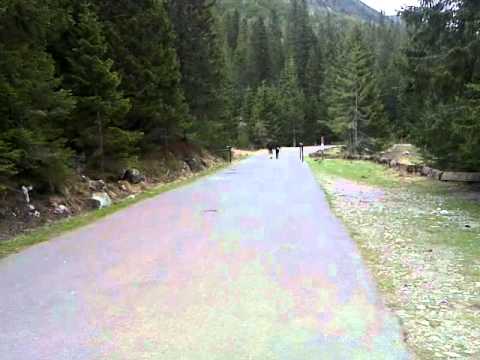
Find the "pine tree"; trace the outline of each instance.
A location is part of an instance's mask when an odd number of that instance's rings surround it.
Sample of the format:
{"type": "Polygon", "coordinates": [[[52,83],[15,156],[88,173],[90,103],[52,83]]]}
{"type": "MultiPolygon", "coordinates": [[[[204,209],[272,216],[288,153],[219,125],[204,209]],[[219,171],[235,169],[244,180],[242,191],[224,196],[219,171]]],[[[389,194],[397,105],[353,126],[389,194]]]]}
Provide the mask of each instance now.
{"type": "Polygon", "coordinates": [[[281,77],[279,87],[279,103],[281,104],[281,108],[278,123],[279,128],[278,132],[281,144],[297,146],[297,144],[303,141],[304,134],[305,104],[305,99],[304,94],[298,83],[294,60],[291,58],[287,60],[286,65],[281,77]]]}
{"type": "Polygon", "coordinates": [[[289,55],[293,57],[296,69],[298,81],[301,88],[305,90],[307,85],[306,72],[310,51],[312,44],[313,33],[309,21],[309,16],[307,0],[291,0],[288,21],[288,34],[287,38],[288,42],[289,55]]]}
{"type": "Polygon", "coordinates": [[[409,28],[410,36],[405,53],[402,70],[402,90],[400,97],[402,124],[407,124],[412,141],[425,151],[425,156],[442,168],[467,168],[471,170],[479,170],[475,155],[465,148],[474,149],[475,145],[470,133],[458,130],[470,128],[475,106],[475,88],[480,76],[480,52],[478,48],[480,28],[480,4],[476,1],[461,1],[439,0],[434,2],[422,0],[418,7],[409,8],[403,15],[409,28]]]}
{"type": "Polygon", "coordinates": [[[133,155],[135,143],[128,143],[132,139],[138,140],[140,135],[128,134],[119,127],[124,124],[124,119],[130,108],[129,100],[125,99],[119,88],[121,81],[118,73],[112,70],[113,61],[107,57],[107,45],[102,26],[93,10],[88,5],[84,4],[79,7],[77,21],[70,34],[71,51],[65,54],[68,66],[64,75],[64,83],[72,92],[77,102],[73,125],[75,142],[79,151],[85,151],[87,156],[103,173],[105,169],[105,156],[126,161],[129,157],[133,155]],[[116,135],[117,140],[120,136],[123,141],[115,141],[116,144],[125,143],[122,148],[127,150],[123,152],[111,142],[106,143],[106,139],[112,139],[112,132],[116,135]]]}
{"type": "Polygon", "coordinates": [[[240,124],[246,131],[247,137],[244,132],[244,138],[248,138],[248,140],[252,143],[253,136],[254,132],[253,128],[252,111],[253,107],[255,98],[255,92],[252,88],[247,88],[244,96],[242,104],[241,113],[240,124]]]}
{"type": "Polygon", "coordinates": [[[329,111],[331,119],[331,127],[334,132],[348,141],[351,151],[357,152],[366,146],[376,148],[380,147],[388,134],[388,130],[383,107],[380,97],[379,89],[374,74],[374,66],[372,54],[364,42],[362,33],[359,28],[355,28],[348,39],[346,48],[343,55],[342,62],[338,66],[333,90],[329,102],[329,111]]]}
{"type": "Polygon", "coordinates": [[[227,13],[226,18],[226,33],[227,42],[228,46],[231,51],[235,51],[237,47],[240,30],[240,12],[236,9],[232,12],[227,13]]]}
{"type": "Polygon", "coordinates": [[[459,148],[456,154],[455,164],[461,164],[460,168],[467,170],[474,171],[480,169],[480,159],[478,155],[480,151],[480,79],[475,83],[470,83],[467,87],[466,96],[466,100],[462,101],[461,105],[461,109],[464,115],[453,118],[453,137],[461,139],[458,144],[459,148]]]}
{"type": "Polygon", "coordinates": [[[258,147],[265,147],[268,141],[270,141],[269,136],[268,128],[269,112],[269,97],[268,88],[264,81],[257,89],[251,112],[251,124],[250,126],[252,130],[251,139],[254,145],[258,147]]]}
{"type": "Polygon", "coordinates": [[[280,77],[282,71],[285,65],[285,53],[283,43],[283,35],[281,25],[281,21],[277,11],[273,8],[270,13],[269,30],[269,43],[270,57],[272,61],[272,80],[277,81],[280,77]]]}
{"type": "Polygon", "coordinates": [[[278,89],[274,86],[270,86],[263,82],[261,86],[257,89],[252,106],[251,117],[252,139],[254,144],[258,147],[265,147],[269,142],[276,143],[280,143],[280,122],[282,107],[280,96],[278,89]]]}
{"type": "Polygon", "coordinates": [[[236,48],[233,57],[233,62],[232,67],[233,75],[232,77],[235,84],[239,93],[243,93],[252,83],[251,78],[249,78],[248,67],[249,69],[249,28],[247,19],[243,18],[241,22],[240,31],[236,48]]]}
{"type": "Polygon", "coordinates": [[[323,92],[324,84],[324,70],[325,66],[320,44],[317,38],[310,52],[309,59],[306,71],[306,75],[308,80],[305,91],[306,102],[305,111],[305,136],[303,142],[309,144],[319,143],[320,137],[330,135],[326,127],[320,125],[327,119],[326,111],[325,96],[323,92]]]}
{"type": "Polygon", "coordinates": [[[131,102],[131,109],[127,116],[128,128],[143,131],[145,136],[142,142],[144,149],[157,145],[164,145],[169,138],[182,134],[184,130],[190,126],[187,107],[180,82],[181,76],[175,46],[175,37],[168,14],[162,1],[141,0],[137,1],[125,0],[100,0],[96,2],[99,9],[100,20],[106,25],[106,35],[109,46],[109,57],[114,60],[113,70],[119,74],[122,80],[120,89],[131,102]]]}
{"type": "Polygon", "coordinates": [[[69,161],[72,154],[65,146],[63,135],[63,126],[69,119],[69,115],[74,105],[69,93],[60,88],[60,79],[56,77],[54,60],[47,52],[47,46],[65,26],[67,15],[55,0],[48,4],[33,1],[13,1],[3,4],[0,10],[0,141],[5,152],[1,157],[3,177],[16,175],[17,180],[34,181],[38,187],[53,191],[59,190],[69,172],[69,161]]]}
{"type": "Polygon", "coordinates": [[[226,84],[225,73],[225,63],[216,32],[216,23],[213,13],[214,2],[207,0],[184,1],[180,0],[168,0],[170,17],[172,21],[176,35],[175,47],[179,58],[181,74],[181,82],[191,113],[195,120],[193,129],[201,139],[212,133],[212,126],[216,128],[225,120],[225,99],[221,93],[225,88],[226,84]]]}
{"type": "Polygon", "coordinates": [[[13,148],[12,144],[10,144],[4,140],[0,139],[0,194],[7,189],[6,184],[10,181],[8,180],[18,173],[17,164],[20,160],[22,156],[21,150],[13,148]]]}
{"type": "Polygon", "coordinates": [[[255,19],[252,28],[252,32],[250,40],[250,62],[252,82],[250,86],[256,87],[262,84],[262,82],[271,80],[272,72],[272,62],[270,56],[269,45],[269,41],[263,17],[259,17],[255,19]]]}

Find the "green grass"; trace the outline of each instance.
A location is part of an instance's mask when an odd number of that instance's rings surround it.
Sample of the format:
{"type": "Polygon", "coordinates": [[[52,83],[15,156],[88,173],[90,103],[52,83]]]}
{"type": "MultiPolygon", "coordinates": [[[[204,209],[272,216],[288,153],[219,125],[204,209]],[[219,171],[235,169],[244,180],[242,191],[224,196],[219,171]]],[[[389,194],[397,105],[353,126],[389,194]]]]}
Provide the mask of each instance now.
{"type": "MultiPolygon", "coordinates": [[[[429,308],[421,311],[415,308],[410,308],[409,301],[403,301],[399,295],[405,283],[410,282],[416,289],[411,296],[418,303],[443,296],[451,301],[462,301],[472,306],[472,285],[480,280],[480,269],[478,260],[480,256],[480,202],[465,198],[466,191],[473,191],[466,186],[436,181],[420,177],[402,177],[387,167],[372,163],[359,161],[331,160],[316,162],[310,159],[309,163],[317,178],[327,194],[327,198],[336,215],[344,222],[351,236],[358,243],[363,257],[375,276],[380,290],[386,297],[389,307],[409,315],[405,331],[420,335],[420,341],[413,341],[412,349],[418,359],[432,359],[432,340],[423,334],[435,335],[439,340],[434,340],[433,344],[441,344],[448,340],[455,344],[457,353],[463,354],[462,347],[472,342],[474,331],[480,324],[478,317],[473,317],[469,311],[460,308],[454,312],[458,320],[464,327],[465,340],[460,339],[450,340],[450,331],[443,329],[441,334],[433,327],[426,332],[416,331],[415,323],[408,323],[409,320],[418,316],[437,321],[438,312],[434,316],[429,308]],[[382,189],[384,193],[380,202],[354,203],[347,201],[344,193],[338,194],[334,185],[340,179],[373,186],[382,189]],[[434,292],[416,285],[417,279],[422,279],[420,270],[406,266],[410,261],[421,264],[422,254],[428,251],[432,253],[433,258],[422,260],[441,272],[433,288],[434,292]],[[393,254],[384,254],[384,249],[394,246],[400,244],[393,254]],[[455,278],[454,293],[449,293],[451,280],[455,278]],[[378,226],[384,229],[384,233],[373,230],[378,226]],[[447,210],[448,214],[439,214],[438,209],[447,210]],[[445,280],[445,290],[437,286],[445,280]],[[466,228],[466,223],[473,227],[466,228]]],[[[437,302],[432,302],[429,306],[437,307],[437,302]]],[[[427,280],[431,277],[428,272],[424,275],[427,280]]],[[[352,192],[358,191],[352,186],[352,192]]]]}
{"type": "Polygon", "coordinates": [[[0,258],[16,253],[30,246],[46,241],[63,234],[87,225],[149,198],[157,196],[163,193],[194,182],[198,179],[212,174],[227,167],[229,164],[222,164],[199,173],[187,179],[177,181],[167,184],[163,184],[153,188],[139,194],[134,198],[126,199],[111,206],[111,207],[93,211],[70,218],[58,221],[33,230],[10,240],[0,242],[0,258]]]}
{"type": "MultiPolygon", "coordinates": [[[[324,177],[331,179],[340,178],[359,183],[407,194],[411,194],[418,199],[423,199],[427,208],[432,199],[441,199],[441,209],[450,211],[455,214],[461,212],[466,214],[473,219],[480,219],[480,203],[459,198],[458,194],[462,189],[462,185],[441,182],[419,177],[414,177],[407,180],[401,178],[398,173],[382,165],[366,161],[332,160],[327,159],[319,162],[309,159],[310,166],[321,182],[324,177]]],[[[428,217],[420,218],[408,215],[408,207],[412,204],[405,203],[405,213],[400,215],[409,219],[408,231],[415,232],[419,229],[424,229],[423,232],[428,234],[429,241],[437,245],[441,244],[455,247],[464,253],[467,258],[480,257],[479,230],[468,231],[457,226],[452,226],[446,219],[440,230],[431,227],[439,224],[437,220],[432,222],[428,217]]],[[[330,205],[334,204],[333,194],[326,192],[330,205]]],[[[430,211],[436,210],[436,204],[430,204],[430,211]]]]}
{"type": "Polygon", "coordinates": [[[381,165],[372,162],[364,161],[333,159],[328,159],[321,161],[316,161],[312,159],[307,159],[314,172],[320,175],[327,175],[341,178],[373,186],[388,188],[399,186],[401,180],[398,174],[392,170],[388,169],[381,165]]]}

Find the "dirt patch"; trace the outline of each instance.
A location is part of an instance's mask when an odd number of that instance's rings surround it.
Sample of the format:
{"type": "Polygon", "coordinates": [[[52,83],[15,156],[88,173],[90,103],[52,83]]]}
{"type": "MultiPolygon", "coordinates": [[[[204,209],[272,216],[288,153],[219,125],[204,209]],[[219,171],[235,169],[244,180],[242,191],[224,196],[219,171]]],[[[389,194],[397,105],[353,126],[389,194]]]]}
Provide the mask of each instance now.
{"type": "Polygon", "coordinates": [[[345,180],[337,180],[332,183],[332,187],[331,189],[334,195],[343,197],[345,201],[353,202],[366,203],[378,202],[383,200],[384,195],[384,191],[377,188],[365,185],[360,184],[345,180]]]}
{"type": "Polygon", "coordinates": [[[264,150],[248,150],[233,148],[232,150],[234,159],[240,159],[251,156],[264,153],[264,154],[268,151],[264,150]]]}

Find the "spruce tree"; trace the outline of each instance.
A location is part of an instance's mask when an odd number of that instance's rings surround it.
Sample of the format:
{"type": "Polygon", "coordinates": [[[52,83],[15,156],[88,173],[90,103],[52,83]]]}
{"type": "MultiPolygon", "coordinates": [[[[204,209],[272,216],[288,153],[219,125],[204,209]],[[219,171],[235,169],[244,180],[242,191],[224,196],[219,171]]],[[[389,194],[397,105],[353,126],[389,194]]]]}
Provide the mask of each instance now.
{"type": "Polygon", "coordinates": [[[252,139],[255,145],[259,147],[265,147],[269,142],[280,143],[280,121],[283,109],[282,106],[282,101],[278,89],[272,85],[268,86],[264,81],[261,86],[256,91],[254,100],[252,105],[251,116],[252,139]]]}
{"type": "Polygon", "coordinates": [[[278,123],[278,132],[281,144],[295,147],[298,143],[303,142],[304,136],[305,104],[305,97],[303,91],[300,87],[297,76],[295,64],[293,57],[287,60],[285,68],[281,76],[279,87],[279,101],[281,108],[278,123]]]}
{"type": "Polygon", "coordinates": [[[379,89],[374,74],[374,66],[372,54],[365,43],[360,29],[356,27],[351,33],[342,57],[342,62],[338,64],[334,85],[329,101],[329,113],[332,131],[348,142],[351,151],[358,152],[364,147],[380,148],[388,135],[388,130],[383,107],[380,97],[379,89]]]}
{"type": "Polygon", "coordinates": [[[269,41],[265,24],[263,17],[257,17],[252,26],[252,31],[250,41],[250,66],[252,81],[251,86],[256,87],[260,85],[265,81],[271,81],[272,71],[272,62],[270,56],[269,45],[269,41]]]}
{"type": "Polygon", "coordinates": [[[477,170],[475,157],[463,147],[465,143],[473,144],[470,133],[457,130],[469,128],[475,102],[476,85],[480,76],[480,53],[479,49],[480,15],[480,4],[476,1],[457,1],[441,0],[434,2],[422,0],[419,6],[407,9],[403,15],[409,29],[410,35],[404,55],[402,79],[402,91],[400,97],[402,124],[408,124],[411,139],[425,151],[425,156],[442,168],[464,168],[464,163],[471,170],[477,170]]]}
{"type": "Polygon", "coordinates": [[[226,20],[226,34],[227,42],[228,46],[231,51],[235,51],[237,47],[240,30],[240,12],[236,9],[232,12],[227,13],[226,20]]]}
{"type": "Polygon", "coordinates": [[[71,31],[70,38],[71,50],[65,54],[68,65],[64,77],[64,85],[72,91],[77,103],[73,122],[74,132],[71,136],[73,137],[78,150],[85,152],[92,164],[104,172],[106,155],[111,159],[127,161],[129,157],[133,155],[135,143],[131,144],[131,140],[139,137],[121,130],[120,126],[125,125],[124,119],[130,108],[130,104],[119,89],[121,81],[119,75],[112,69],[114,61],[107,57],[107,45],[102,26],[95,13],[88,4],[83,4],[79,7],[76,22],[71,31]],[[118,141],[106,143],[106,139],[112,139],[111,133],[123,140],[125,152],[112,145],[120,143],[118,141]]]}
{"type": "Polygon", "coordinates": [[[271,73],[272,79],[275,83],[279,80],[281,73],[285,65],[285,52],[283,44],[283,35],[281,21],[277,11],[273,8],[270,13],[269,26],[269,44],[270,56],[272,63],[272,69],[271,73]]]}
{"type": "Polygon", "coordinates": [[[254,145],[258,147],[266,147],[267,142],[271,141],[269,138],[268,126],[270,106],[269,108],[269,98],[268,88],[264,81],[257,89],[254,100],[251,112],[251,122],[250,126],[251,130],[251,139],[254,145]]]}
{"type": "Polygon", "coordinates": [[[305,91],[307,83],[306,73],[310,51],[312,45],[313,35],[309,20],[309,14],[307,0],[291,0],[290,5],[290,9],[288,17],[288,32],[287,36],[289,55],[293,57],[296,69],[298,82],[301,88],[305,91]]]}
{"type": "Polygon", "coordinates": [[[252,83],[248,70],[249,66],[249,27],[248,22],[245,17],[241,22],[240,30],[236,49],[235,50],[232,61],[233,80],[239,93],[243,93],[252,83]]]}
{"type": "Polygon", "coordinates": [[[99,9],[100,20],[106,24],[106,35],[109,45],[109,57],[114,60],[113,70],[119,74],[122,80],[120,89],[131,102],[131,109],[127,115],[128,129],[144,131],[145,136],[142,142],[144,149],[153,146],[166,144],[167,140],[183,133],[184,129],[190,126],[188,112],[180,82],[181,76],[175,46],[175,37],[168,14],[162,1],[141,0],[137,1],[125,0],[100,0],[96,2],[99,9]]]}
{"type": "Polygon", "coordinates": [[[467,86],[466,93],[466,99],[460,103],[463,116],[458,116],[453,119],[452,133],[453,137],[461,139],[458,144],[458,151],[455,152],[456,156],[455,163],[462,169],[473,171],[478,171],[480,168],[480,159],[478,155],[480,151],[480,78],[476,83],[471,83],[467,86]]]}
{"type": "Polygon", "coordinates": [[[242,104],[240,121],[242,125],[246,129],[247,136],[250,142],[253,136],[253,131],[252,110],[255,97],[255,91],[251,88],[247,88],[244,95],[242,104]]]}
{"type": "Polygon", "coordinates": [[[11,1],[3,4],[0,11],[0,141],[5,152],[1,157],[3,177],[15,175],[17,180],[33,182],[38,188],[52,191],[59,190],[69,172],[69,163],[72,153],[65,145],[63,134],[63,127],[69,120],[69,115],[74,105],[69,93],[60,87],[60,79],[56,76],[54,61],[47,51],[48,43],[57,37],[57,32],[61,32],[66,23],[67,14],[57,1],[53,1],[47,5],[40,1],[11,1]]]}
{"type": "Polygon", "coordinates": [[[318,39],[316,39],[315,44],[311,49],[308,63],[306,71],[306,75],[308,80],[305,91],[306,102],[305,107],[305,134],[304,143],[313,144],[318,143],[321,137],[329,135],[326,127],[321,125],[326,119],[326,110],[324,90],[324,70],[325,66],[322,51],[318,39]]]}
{"type": "Polygon", "coordinates": [[[191,1],[175,0],[169,0],[168,4],[170,16],[176,36],[175,46],[180,64],[181,76],[181,82],[190,111],[195,119],[193,129],[202,140],[214,131],[211,127],[224,126],[220,123],[225,122],[225,99],[222,94],[226,86],[225,71],[225,63],[216,31],[216,22],[213,12],[214,1],[206,0],[195,0],[191,1]]]}

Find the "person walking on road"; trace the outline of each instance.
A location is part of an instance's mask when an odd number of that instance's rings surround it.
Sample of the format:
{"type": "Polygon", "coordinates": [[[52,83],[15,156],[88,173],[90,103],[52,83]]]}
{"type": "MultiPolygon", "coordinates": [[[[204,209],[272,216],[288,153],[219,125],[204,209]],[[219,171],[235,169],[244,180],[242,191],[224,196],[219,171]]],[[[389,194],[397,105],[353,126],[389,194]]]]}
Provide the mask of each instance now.
{"type": "Polygon", "coordinates": [[[267,145],[267,147],[270,159],[272,159],[273,155],[273,148],[274,148],[273,144],[269,142],[267,145]]]}

